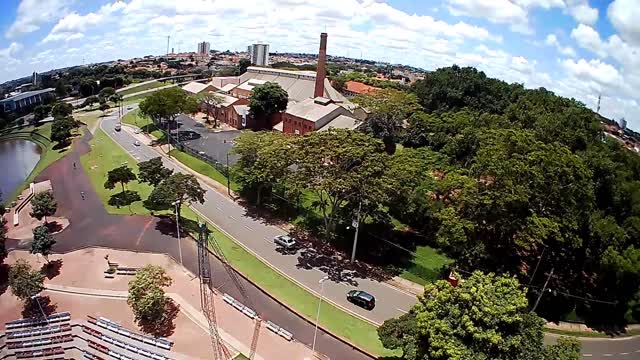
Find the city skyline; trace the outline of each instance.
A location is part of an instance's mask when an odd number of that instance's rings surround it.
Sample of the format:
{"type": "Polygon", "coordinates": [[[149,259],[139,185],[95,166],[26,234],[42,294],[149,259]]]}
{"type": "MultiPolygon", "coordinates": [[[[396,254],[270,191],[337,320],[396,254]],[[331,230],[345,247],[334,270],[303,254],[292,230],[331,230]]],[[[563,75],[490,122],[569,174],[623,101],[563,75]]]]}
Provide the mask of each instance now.
{"type": "Polygon", "coordinates": [[[374,1],[330,1],[318,4],[303,0],[292,6],[290,1],[218,1],[188,0],[179,2],[138,0],[110,2],[106,1],[34,0],[10,0],[0,20],[3,36],[0,42],[0,57],[5,65],[0,70],[0,80],[4,81],[60,67],[113,60],[153,54],[158,55],[166,52],[166,36],[171,35],[172,47],[206,41],[215,49],[245,51],[247,45],[260,42],[269,43],[271,51],[315,53],[317,34],[326,30],[331,36],[327,54],[410,65],[430,70],[454,64],[477,67],[489,76],[534,87],[543,86],[563,96],[574,97],[595,110],[598,95],[602,94],[601,113],[616,120],[624,116],[632,129],[640,126],[640,79],[637,26],[632,20],[637,9],[632,0],[621,0],[601,2],[581,0],[513,0],[491,3],[474,0],[447,0],[419,3],[404,0],[374,1]]]}

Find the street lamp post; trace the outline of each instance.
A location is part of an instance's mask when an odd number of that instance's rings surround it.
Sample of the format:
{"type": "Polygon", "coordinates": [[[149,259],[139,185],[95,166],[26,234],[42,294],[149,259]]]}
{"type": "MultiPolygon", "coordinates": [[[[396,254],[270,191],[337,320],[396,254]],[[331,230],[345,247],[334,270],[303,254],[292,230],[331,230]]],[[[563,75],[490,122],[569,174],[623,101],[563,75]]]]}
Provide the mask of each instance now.
{"type": "Polygon", "coordinates": [[[33,300],[35,300],[38,305],[39,308],[48,325],[50,324],[49,320],[42,307],[38,299],[40,295],[39,294],[35,294],[37,295],[31,296],[32,301],[33,300]]]}
{"type": "Polygon", "coordinates": [[[319,318],[320,314],[320,310],[323,298],[323,294],[324,282],[330,278],[326,276],[319,280],[320,287],[321,285],[320,293],[320,297],[317,310],[316,322],[315,323],[315,328],[312,347],[312,352],[316,353],[315,352],[315,348],[317,335],[319,318]]]}
{"type": "Polygon", "coordinates": [[[179,223],[179,207],[181,206],[181,202],[182,201],[178,200],[172,203],[175,205],[176,217],[176,224],[177,234],[178,244],[179,256],[180,264],[183,265],[183,263],[181,247],[180,228],[179,223]]]}
{"type": "Polygon", "coordinates": [[[361,210],[362,201],[360,201],[359,204],[358,210],[357,217],[356,221],[352,224],[355,228],[355,232],[353,245],[351,257],[351,260],[352,264],[355,260],[355,257],[356,253],[358,236],[361,210]]]}
{"type": "MultiPolygon", "coordinates": [[[[227,149],[226,154],[226,165],[227,175],[226,173],[227,180],[228,196],[231,196],[230,185],[230,178],[231,176],[229,162],[229,149],[227,149]]],[[[230,143],[233,145],[235,145],[235,141],[231,140],[223,140],[223,143],[230,143]]]]}

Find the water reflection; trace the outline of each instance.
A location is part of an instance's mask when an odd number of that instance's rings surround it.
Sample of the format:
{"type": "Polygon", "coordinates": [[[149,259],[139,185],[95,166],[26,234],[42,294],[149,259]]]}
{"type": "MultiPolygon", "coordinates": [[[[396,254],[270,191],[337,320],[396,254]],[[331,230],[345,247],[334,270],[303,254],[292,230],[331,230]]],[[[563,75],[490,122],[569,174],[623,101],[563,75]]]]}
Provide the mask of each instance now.
{"type": "Polygon", "coordinates": [[[2,191],[3,197],[7,196],[15,190],[29,175],[39,160],[41,155],[41,151],[40,147],[31,141],[23,140],[12,140],[8,141],[0,142],[0,190],[2,191]]]}

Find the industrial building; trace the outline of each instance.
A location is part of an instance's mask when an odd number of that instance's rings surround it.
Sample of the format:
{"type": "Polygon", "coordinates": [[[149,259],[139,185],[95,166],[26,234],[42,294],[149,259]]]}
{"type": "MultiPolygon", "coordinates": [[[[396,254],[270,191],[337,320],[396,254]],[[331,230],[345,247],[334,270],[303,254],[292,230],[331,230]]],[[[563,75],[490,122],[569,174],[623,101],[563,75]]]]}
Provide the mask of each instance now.
{"type": "Polygon", "coordinates": [[[9,112],[13,111],[17,112],[21,112],[25,110],[31,109],[37,105],[42,104],[47,98],[55,96],[54,95],[55,88],[48,88],[46,89],[24,92],[8,98],[0,100],[0,108],[5,112],[9,112]]]}

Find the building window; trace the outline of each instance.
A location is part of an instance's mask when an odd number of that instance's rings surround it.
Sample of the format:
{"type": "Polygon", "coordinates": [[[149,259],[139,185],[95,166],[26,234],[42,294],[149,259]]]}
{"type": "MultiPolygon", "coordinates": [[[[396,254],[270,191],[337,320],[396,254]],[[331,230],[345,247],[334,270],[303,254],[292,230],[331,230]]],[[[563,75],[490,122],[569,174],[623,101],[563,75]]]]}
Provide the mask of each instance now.
{"type": "Polygon", "coordinates": [[[299,133],[301,132],[297,129],[295,129],[294,133],[297,135],[301,134],[299,133]]]}

